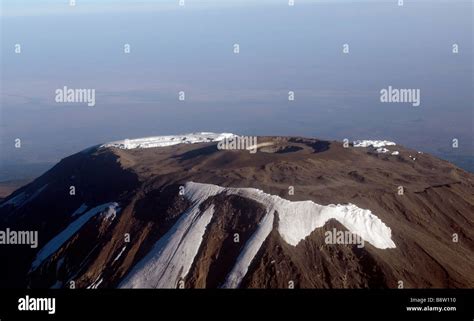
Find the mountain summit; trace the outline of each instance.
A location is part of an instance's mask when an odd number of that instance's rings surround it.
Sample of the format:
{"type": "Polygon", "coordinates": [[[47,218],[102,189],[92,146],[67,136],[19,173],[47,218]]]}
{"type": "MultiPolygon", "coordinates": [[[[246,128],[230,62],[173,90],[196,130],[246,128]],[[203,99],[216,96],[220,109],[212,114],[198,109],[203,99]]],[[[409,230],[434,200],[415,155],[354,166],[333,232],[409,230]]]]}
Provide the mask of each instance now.
{"type": "Polygon", "coordinates": [[[351,144],[300,137],[255,137],[255,141],[232,134],[194,133],[180,136],[162,136],[123,140],[94,147],[68,157],[33,182],[21,188],[0,203],[0,231],[38,231],[39,241],[37,249],[20,245],[4,246],[7,265],[0,266],[0,275],[9,277],[0,282],[1,287],[68,288],[364,288],[474,287],[474,242],[472,237],[474,205],[474,176],[443,160],[386,141],[358,140],[351,144]]]}

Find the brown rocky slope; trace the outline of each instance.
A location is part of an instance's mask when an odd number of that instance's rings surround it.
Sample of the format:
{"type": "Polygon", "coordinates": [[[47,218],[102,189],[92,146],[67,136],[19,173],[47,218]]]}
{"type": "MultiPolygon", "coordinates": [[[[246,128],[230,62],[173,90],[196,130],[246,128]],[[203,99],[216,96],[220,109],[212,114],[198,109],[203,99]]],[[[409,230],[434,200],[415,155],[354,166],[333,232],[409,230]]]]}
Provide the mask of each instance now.
{"type": "Polygon", "coordinates": [[[316,228],[296,245],[289,244],[278,228],[283,216],[277,210],[270,233],[265,237],[240,280],[239,288],[397,288],[474,288],[474,176],[445,161],[396,145],[399,154],[379,153],[373,148],[345,147],[340,142],[294,137],[259,137],[259,142],[269,143],[254,153],[244,150],[218,150],[215,142],[151,148],[122,149],[114,147],[98,147],[65,158],[52,169],[31,183],[15,192],[0,204],[0,230],[38,230],[40,243],[36,249],[18,245],[0,245],[0,250],[8,263],[0,268],[0,287],[129,287],[134,284],[126,281],[147,257],[164,271],[159,277],[169,279],[158,282],[154,273],[145,276],[150,279],[145,287],[153,287],[165,284],[169,287],[202,288],[222,287],[258,231],[268,211],[264,204],[243,194],[218,193],[202,200],[192,225],[203,221],[210,207],[214,214],[207,220],[188,269],[180,260],[188,255],[194,239],[178,246],[164,267],[153,254],[159,242],[168,244],[194,203],[182,190],[188,181],[234,188],[254,188],[292,202],[309,200],[322,205],[351,203],[359,208],[369,210],[391,230],[392,248],[380,248],[367,241],[363,247],[352,244],[326,244],[325,231],[347,231],[346,226],[336,219],[330,219],[321,228],[316,228]],[[117,212],[110,206],[91,217],[76,231],[33,268],[32,263],[44,247],[90,209],[110,202],[117,202],[117,212]],[[88,209],[72,216],[83,205],[88,209]],[[71,195],[71,185],[75,190],[75,195],[71,195]]]}

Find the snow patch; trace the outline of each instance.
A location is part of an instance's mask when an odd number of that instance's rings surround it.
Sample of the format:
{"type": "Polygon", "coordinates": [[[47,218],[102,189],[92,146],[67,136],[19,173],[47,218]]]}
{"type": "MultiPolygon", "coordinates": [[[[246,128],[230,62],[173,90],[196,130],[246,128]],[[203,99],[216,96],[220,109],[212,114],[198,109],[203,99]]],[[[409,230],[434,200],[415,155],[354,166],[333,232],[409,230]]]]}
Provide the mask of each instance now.
{"type": "Polygon", "coordinates": [[[399,155],[399,151],[394,151],[390,154],[393,155],[399,155]]]}
{"type": "Polygon", "coordinates": [[[223,287],[235,288],[239,286],[241,281],[247,272],[249,266],[262,244],[273,228],[274,213],[278,212],[279,222],[278,230],[283,239],[289,244],[295,246],[317,228],[323,226],[329,219],[336,219],[350,231],[358,235],[376,247],[383,249],[396,247],[391,238],[391,229],[384,224],[379,218],[372,214],[370,210],[364,210],[352,204],[344,205],[332,205],[325,206],[309,201],[292,202],[275,195],[271,195],[255,188],[226,188],[210,184],[188,182],[185,186],[185,194],[190,200],[199,203],[211,196],[224,192],[230,195],[237,195],[254,200],[265,206],[267,213],[259,225],[258,229],[247,242],[234,267],[227,277],[223,287]]]}
{"type": "Polygon", "coordinates": [[[251,263],[254,257],[255,257],[265,240],[273,229],[274,213],[274,209],[269,213],[267,213],[260,223],[258,228],[256,232],[252,235],[245,245],[244,249],[242,251],[239,255],[236,263],[227,277],[222,287],[225,288],[237,288],[246,274],[251,263]]]}
{"type": "Polygon", "coordinates": [[[209,207],[204,213],[200,213],[199,206],[210,197],[222,193],[229,195],[236,195],[253,200],[263,205],[266,209],[266,214],[259,224],[258,228],[246,243],[231,271],[227,276],[223,288],[237,288],[246,274],[251,263],[273,228],[275,214],[279,217],[278,231],[282,237],[288,244],[295,246],[309,235],[317,228],[321,227],[331,219],[336,219],[351,232],[360,236],[366,241],[378,248],[383,249],[396,247],[391,238],[391,229],[369,210],[362,209],[353,204],[341,205],[320,205],[310,201],[292,202],[275,195],[271,195],[255,188],[226,188],[215,185],[187,182],[184,189],[185,197],[192,202],[192,206],[183,214],[178,221],[156,244],[147,256],[138,263],[121,283],[119,287],[128,288],[175,288],[179,279],[185,277],[189,270],[200,247],[205,230],[213,215],[213,207],[209,207]]]}
{"type": "Polygon", "coordinates": [[[366,241],[381,249],[396,247],[391,238],[391,230],[379,219],[368,210],[361,209],[352,204],[344,205],[333,205],[323,206],[310,201],[292,202],[275,195],[271,195],[257,189],[249,188],[225,188],[214,185],[190,182],[185,185],[185,195],[194,201],[201,197],[206,198],[223,192],[248,198],[256,201],[266,207],[267,213],[254,234],[247,242],[234,267],[227,277],[224,287],[238,287],[253,259],[273,227],[274,212],[277,212],[280,220],[278,230],[284,240],[289,244],[295,246],[317,228],[323,226],[329,219],[336,219],[350,231],[361,236],[366,241]]]}
{"type": "Polygon", "coordinates": [[[113,221],[121,210],[122,209],[117,206],[109,206],[108,208],[104,210],[101,214],[101,217],[106,221],[113,221]]]}
{"type": "Polygon", "coordinates": [[[100,274],[95,281],[90,285],[86,288],[89,289],[97,289],[99,285],[103,282],[103,277],[102,279],[100,274]]]}
{"type": "Polygon", "coordinates": [[[376,151],[378,153],[386,153],[390,152],[387,148],[383,148],[384,147],[380,148],[377,148],[376,151]]]}
{"type": "Polygon", "coordinates": [[[397,144],[395,143],[390,141],[384,140],[357,140],[353,142],[353,146],[356,147],[369,147],[378,148],[388,146],[392,146],[397,144]]]}
{"type": "Polygon", "coordinates": [[[105,211],[110,211],[111,209],[115,212],[119,211],[118,203],[112,202],[97,206],[93,208],[78,218],[73,222],[68,225],[65,229],[52,239],[37,253],[36,257],[31,266],[30,272],[36,270],[43,262],[45,260],[54,253],[61,248],[63,244],[67,241],[84,225],[94,216],[101,213],[105,211]]]}
{"type": "Polygon", "coordinates": [[[325,223],[331,219],[335,219],[347,228],[351,232],[360,236],[366,241],[380,249],[395,248],[395,244],[391,239],[391,229],[384,224],[378,217],[372,214],[370,210],[362,209],[353,204],[343,205],[332,205],[325,206],[314,203],[312,201],[294,202],[285,201],[280,203],[279,210],[279,218],[280,218],[278,230],[285,241],[291,245],[295,246],[301,241],[311,234],[317,228],[322,227],[325,223]]]}
{"type": "MultiPolygon", "coordinates": [[[[385,148],[385,146],[393,146],[397,144],[395,143],[390,141],[382,140],[357,140],[353,142],[353,146],[356,147],[360,147],[367,148],[369,147],[375,149],[376,152],[381,154],[385,154],[390,153],[389,149],[385,148]]],[[[398,151],[396,151],[391,153],[391,155],[398,155],[398,151]]]]}
{"type": "Polygon", "coordinates": [[[119,253],[115,258],[113,261],[114,262],[116,262],[121,256],[125,250],[126,248],[126,246],[124,246],[119,253]]]}
{"type": "Polygon", "coordinates": [[[158,136],[132,139],[128,139],[107,143],[100,146],[101,147],[114,147],[122,149],[149,148],[170,146],[180,144],[188,144],[201,143],[216,142],[236,136],[231,133],[197,132],[199,133],[194,133],[179,135],[158,136]]]}
{"type": "MultiPolygon", "coordinates": [[[[257,189],[251,188],[226,188],[215,185],[189,182],[185,186],[185,196],[195,202],[201,202],[211,196],[224,192],[230,195],[237,195],[257,201],[266,207],[268,214],[277,211],[280,218],[280,222],[278,230],[287,243],[295,246],[315,229],[313,222],[320,220],[323,224],[332,218],[337,219],[350,230],[354,233],[359,235],[374,246],[382,249],[396,247],[391,238],[391,230],[369,210],[363,210],[352,204],[342,205],[329,205],[325,206],[317,204],[311,201],[306,201],[292,202],[275,195],[271,195],[257,189]],[[291,217],[288,221],[284,219],[291,217]]],[[[319,223],[317,227],[321,227],[319,223]]]]}
{"type": "Polygon", "coordinates": [[[181,216],[172,228],[157,242],[149,253],[139,262],[119,285],[120,288],[176,288],[178,281],[187,275],[201,244],[207,226],[211,220],[214,212],[214,206],[212,205],[203,212],[200,211],[199,206],[202,202],[197,202],[181,216]]]}

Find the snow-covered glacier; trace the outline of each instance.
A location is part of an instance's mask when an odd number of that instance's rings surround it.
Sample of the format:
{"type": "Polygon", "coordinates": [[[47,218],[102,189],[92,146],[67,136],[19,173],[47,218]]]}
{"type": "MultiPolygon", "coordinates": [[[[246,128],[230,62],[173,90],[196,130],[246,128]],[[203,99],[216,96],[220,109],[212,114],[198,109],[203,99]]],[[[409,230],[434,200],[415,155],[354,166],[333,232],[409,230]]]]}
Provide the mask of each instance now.
{"type": "Polygon", "coordinates": [[[177,135],[156,136],[132,139],[126,139],[107,143],[100,146],[104,148],[109,147],[114,147],[122,149],[150,148],[170,146],[180,144],[190,144],[199,143],[216,142],[236,136],[234,134],[230,133],[196,132],[198,133],[193,133],[177,135]]]}
{"type": "Polygon", "coordinates": [[[214,208],[209,207],[202,214],[199,209],[201,204],[210,197],[223,193],[229,195],[236,195],[256,201],[265,207],[266,213],[253,235],[249,238],[222,286],[226,288],[237,288],[246,274],[251,263],[264,242],[273,229],[275,216],[279,216],[278,231],[284,240],[292,246],[296,246],[316,229],[321,227],[331,219],[337,220],[351,232],[358,235],[379,249],[396,248],[395,244],[391,238],[391,229],[369,210],[360,208],[352,204],[338,205],[320,205],[308,200],[293,202],[254,188],[237,188],[223,187],[211,184],[189,182],[185,184],[185,197],[192,202],[191,208],[187,210],[169,231],[155,245],[148,255],[138,263],[121,283],[120,287],[127,288],[134,287],[141,288],[156,287],[174,288],[180,278],[184,278],[188,272],[197,254],[205,232],[206,227],[214,213],[214,208]]]}

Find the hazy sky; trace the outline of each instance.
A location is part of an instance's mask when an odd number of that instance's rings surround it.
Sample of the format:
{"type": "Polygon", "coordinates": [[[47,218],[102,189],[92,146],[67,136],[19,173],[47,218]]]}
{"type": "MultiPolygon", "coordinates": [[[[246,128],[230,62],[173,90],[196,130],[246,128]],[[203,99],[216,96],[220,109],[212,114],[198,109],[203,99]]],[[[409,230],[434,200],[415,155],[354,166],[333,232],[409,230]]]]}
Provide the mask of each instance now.
{"type": "Polygon", "coordinates": [[[473,100],[472,1],[422,1],[406,0],[403,7],[398,6],[397,1],[296,1],[292,8],[287,0],[223,1],[185,0],[185,7],[178,6],[178,1],[93,1],[77,0],[74,8],[67,1],[3,0],[1,19],[1,55],[0,166],[4,174],[11,164],[55,163],[60,159],[89,146],[117,139],[197,131],[225,131],[240,134],[303,135],[331,139],[390,139],[406,146],[433,153],[454,153],[473,156],[473,100]],[[415,108],[410,104],[384,104],[380,102],[380,89],[390,86],[397,88],[415,88],[421,90],[421,106],[415,108]],[[55,103],[55,90],[63,87],[96,89],[96,105],[55,103]],[[452,138],[459,138],[460,148],[454,152],[451,147],[452,138]],[[14,149],[14,138],[22,139],[22,148],[14,149]],[[178,91],[185,91],[186,101],[178,101],[178,91]],[[295,102],[287,99],[289,90],[295,91],[295,102]],[[240,44],[240,54],[233,54],[234,43],[240,44]],[[459,44],[459,54],[452,54],[453,43],[459,44]],[[124,44],[131,44],[131,53],[124,54],[124,44]],[[345,43],[350,45],[348,55],[341,52],[345,43]],[[15,53],[15,44],[21,44],[21,54],[15,53]]]}

